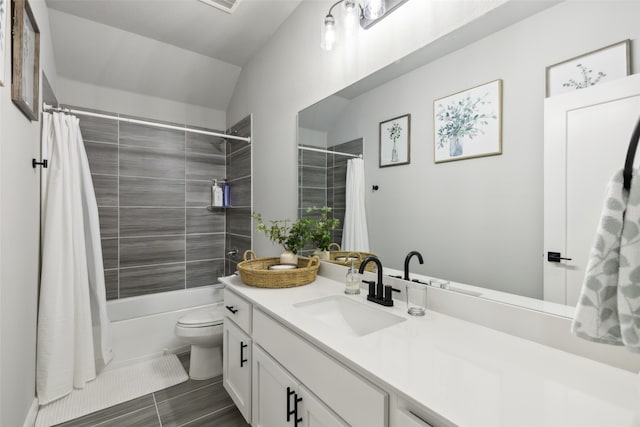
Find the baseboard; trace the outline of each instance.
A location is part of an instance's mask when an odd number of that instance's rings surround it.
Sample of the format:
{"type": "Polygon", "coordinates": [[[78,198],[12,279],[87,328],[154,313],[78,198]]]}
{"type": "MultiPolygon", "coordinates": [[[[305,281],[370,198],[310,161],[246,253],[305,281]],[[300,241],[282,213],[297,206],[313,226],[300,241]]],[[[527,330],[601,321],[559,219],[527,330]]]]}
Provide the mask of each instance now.
{"type": "Polygon", "coordinates": [[[34,427],[35,425],[36,420],[39,406],[37,398],[34,398],[30,407],[26,418],[23,424],[23,427],[34,427]]]}

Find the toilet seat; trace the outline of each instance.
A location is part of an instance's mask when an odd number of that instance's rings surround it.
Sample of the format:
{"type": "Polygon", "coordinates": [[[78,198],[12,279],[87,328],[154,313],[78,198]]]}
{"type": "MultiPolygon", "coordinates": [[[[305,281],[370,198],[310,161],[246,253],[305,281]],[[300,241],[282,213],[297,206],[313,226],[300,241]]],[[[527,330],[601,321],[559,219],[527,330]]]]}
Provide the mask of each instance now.
{"type": "Polygon", "coordinates": [[[204,310],[199,310],[182,316],[177,322],[177,326],[184,328],[201,328],[221,325],[223,322],[223,316],[220,309],[206,309],[204,310]]]}

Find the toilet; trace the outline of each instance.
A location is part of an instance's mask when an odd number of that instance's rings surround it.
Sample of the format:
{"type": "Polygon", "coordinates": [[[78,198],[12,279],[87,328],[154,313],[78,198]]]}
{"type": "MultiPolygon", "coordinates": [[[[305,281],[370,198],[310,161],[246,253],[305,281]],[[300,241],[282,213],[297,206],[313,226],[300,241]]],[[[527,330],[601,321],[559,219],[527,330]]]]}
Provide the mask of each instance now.
{"type": "Polygon", "coordinates": [[[221,305],[198,310],[185,315],[178,319],[175,328],[175,333],[178,338],[191,345],[190,364],[189,375],[191,379],[198,380],[202,380],[214,377],[222,374],[223,313],[221,305]]]}

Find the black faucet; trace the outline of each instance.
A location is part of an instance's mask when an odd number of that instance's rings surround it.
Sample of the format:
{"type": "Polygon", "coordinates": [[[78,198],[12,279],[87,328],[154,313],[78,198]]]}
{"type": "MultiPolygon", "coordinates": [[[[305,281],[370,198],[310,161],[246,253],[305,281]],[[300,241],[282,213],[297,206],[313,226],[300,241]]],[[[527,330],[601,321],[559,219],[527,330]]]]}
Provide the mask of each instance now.
{"type": "Polygon", "coordinates": [[[420,264],[424,263],[422,255],[417,251],[412,251],[410,252],[409,252],[405,259],[404,266],[404,280],[410,280],[409,275],[409,263],[411,259],[413,256],[417,256],[420,264]]]}
{"type": "Polygon", "coordinates": [[[363,280],[363,283],[367,283],[369,286],[369,291],[367,296],[367,300],[386,306],[393,306],[392,291],[392,287],[389,285],[383,285],[382,276],[383,278],[383,268],[379,259],[374,256],[370,256],[365,258],[360,265],[359,272],[361,274],[363,273],[366,266],[369,262],[374,262],[377,267],[377,286],[375,281],[369,281],[363,280]]]}

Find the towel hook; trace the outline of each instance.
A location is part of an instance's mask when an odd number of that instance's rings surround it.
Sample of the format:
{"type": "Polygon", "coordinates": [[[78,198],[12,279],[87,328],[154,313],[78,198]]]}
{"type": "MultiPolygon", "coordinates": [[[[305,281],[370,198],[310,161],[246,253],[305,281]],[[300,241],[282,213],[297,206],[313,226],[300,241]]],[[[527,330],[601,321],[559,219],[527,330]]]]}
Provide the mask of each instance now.
{"type": "Polygon", "coordinates": [[[640,118],[639,118],[632,135],[629,145],[626,157],[625,165],[623,175],[624,181],[623,185],[625,190],[629,191],[630,189],[634,159],[640,137],[640,118]]]}

